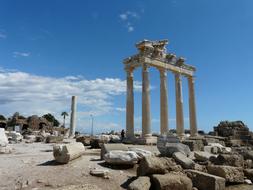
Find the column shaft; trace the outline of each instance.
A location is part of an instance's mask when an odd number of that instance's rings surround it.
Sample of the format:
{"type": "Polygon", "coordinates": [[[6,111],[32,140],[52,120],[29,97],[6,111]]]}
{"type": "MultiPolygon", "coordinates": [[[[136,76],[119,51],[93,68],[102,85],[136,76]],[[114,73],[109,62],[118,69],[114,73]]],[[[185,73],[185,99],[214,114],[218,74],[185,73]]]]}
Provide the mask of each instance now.
{"type": "Polygon", "coordinates": [[[196,112],[195,97],[194,80],[194,79],[191,75],[189,78],[188,76],[188,80],[189,96],[189,108],[190,124],[190,132],[191,136],[197,136],[198,133],[197,128],[197,123],[196,112]]]}
{"type": "Polygon", "coordinates": [[[150,92],[149,75],[148,67],[147,65],[143,65],[142,76],[142,136],[144,137],[151,134],[151,125],[150,108],[150,92]]]}
{"type": "Polygon", "coordinates": [[[167,71],[165,70],[160,70],[160,135],[167,134],[168,130],[168,100],[167,83],[167,71]]]}
{"type": "Polygon", "coordinates": [[[75,136],[76,120],[76,102],[77,96],[72,96],[71,108],[71,112],[70,125],[70,130],[69,137],[71,137],[75,136]]]}
{"type": "Polygon", "coordinates": [[[183,107],[183,103],[182,88],[182,84],[181,75],[178,73],[175,74],[175,75],[176,99],[176,126],[177,134],[180,138],[181,137],[184,135],[184,124],[183,107]]]}
{"type": "Polygon", "coordinates": [[[128,71],[127,69],[127,92],[126,109],[126,137],[130,138],[133,137],[134,137],[134,100],[133,83],[133,69],[129,69],[128,71]]]}

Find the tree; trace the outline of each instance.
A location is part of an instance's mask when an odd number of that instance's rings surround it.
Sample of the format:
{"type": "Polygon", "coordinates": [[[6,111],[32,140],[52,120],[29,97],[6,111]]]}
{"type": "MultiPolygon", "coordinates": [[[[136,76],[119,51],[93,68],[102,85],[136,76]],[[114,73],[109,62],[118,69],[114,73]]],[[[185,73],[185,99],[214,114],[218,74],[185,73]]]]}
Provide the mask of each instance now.
{"type": "Polygon", "coordinates": [[[0,120],[6,120],[6,118],[2,115],[0,115],[0,120]]]}
{"type": "Polygon", "coordinates": [[[60,125],[59,121],[51,114],[49,113],[42,116],[42,117],[46,119],[48,121],[52,123],[53,123],[53,125],[57,127],[60,125]]]}
{"type": "Polygon", "coordinates": [[[61,116],[63,116],[63,125],[65,128],[65,120],[68,115],[68,113],[64,111],[64,112],[61,113],[61,116]]]}

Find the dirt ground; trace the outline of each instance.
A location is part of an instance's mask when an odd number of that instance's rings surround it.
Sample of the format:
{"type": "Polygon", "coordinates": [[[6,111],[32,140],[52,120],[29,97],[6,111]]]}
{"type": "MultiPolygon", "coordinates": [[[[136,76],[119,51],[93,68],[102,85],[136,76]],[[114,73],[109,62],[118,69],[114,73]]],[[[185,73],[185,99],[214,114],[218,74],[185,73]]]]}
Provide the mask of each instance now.
{"type": "MultiPolygon", "coordinates": [[[[11,154],[0,154],[0,190],[47,190],[51,189],[60,190],[116,190],[125,189],[130,178],[136,175],[136,166],[133,168],[112,168],[104,164],[104,162],[100,160],[100,149],[87,149],[85,155],[65,165],[60,165],[54,162],[52,150],[53,144],[35,143],[30,144],[21,143],[9,145],[16,150],[11,154]],[[89,173],[91,168],[97,168],[104,169],[109,171],[109,179],[104,179],[100,177],[91,176],[89,173]]],[[[235,186],[227,188],[229,190],[252,190],[253,186],[235,186]]],[[[136,146],[154,152],[158,152],[157,148],[154,146],[136,146]]]]}
{"type": "MultiPolygon", "coordinates": [[[[85,155],[65,165],[58,165],[54,160],[52,151],[53,147],[53,144],[37,143],[28,144],[22,143],[9,145],[15,149],[12,154],[0,154],[0,190],[14,190],[19,189],[30,190],[53,189],[70,190],[74,189],[79,190],[100,190],[115,190],[124,189],[124,183],[130,178],[136,174],[136,167],[132,168],[111,168],[105,165],[103,161],[100,160],[100,149],[87,149],[85,155]],[[97,168],[104,169],[109,171],[109,179],[104,179],[100,177],[91,176],[89,173],[91,168],[97,168]]],[[[144,148],[153,151],[157,151],[156,147],[149,146],[149,147],[144,148]]]]}

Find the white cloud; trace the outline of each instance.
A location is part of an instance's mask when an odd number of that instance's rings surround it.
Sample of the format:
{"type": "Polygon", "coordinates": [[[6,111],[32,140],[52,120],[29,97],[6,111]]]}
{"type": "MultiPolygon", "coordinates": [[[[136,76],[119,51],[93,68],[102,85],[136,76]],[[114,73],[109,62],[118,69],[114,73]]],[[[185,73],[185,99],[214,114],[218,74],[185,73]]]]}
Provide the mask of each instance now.
{"type": "Polygon", "coordinates": [[[120,14],[119,16],[122,22],[124,27],[126,27],[128,32],[133,32],[135,28],[134,25],[134,24],[136,21],[136,20],[140,18],[139,14],[135,12],[131,11],[127,11],[125,12],[120,14]]]}
{"type": "Polygon", "coordinates": [[[125,112],[126,110],[126,108],[124,107],[119,107],[115,108],[115,110],[121,112],[125,112]]]}
{"type": "Polygon", "coordinates": [[[13,52],[13,57],[28,57],[32,54],[30,52],[13,52]]]}
{"type": "MultiPolygon", "coordinates": [[[[104,115],[109,115],[114,112],[119,111],[123,111],[123,108],[119,108],[114,105],[114,97],[125,94],[126,88],[126,81],[118,78],[106,78],[102,79],[98,78],[93,80],[88,80],[81,76],[68,76],[60,78],[40,76],[18,71],[6,70],[0,68],[0,108],[1,106],[0,114],[10,116],[17,111],[26,116],[34,114],[38,115],[42,115],[46,113],[53,113],[61,122],[62,120],[60,115],[62,111],[70,112],[71,96],[76,94],[78,105],[78,116],[81,120],[79,124],[87,123],[87,118],[92,114],[96,117],[104,115]]],[[[137,81],[134,85],[136,91],[141,91],[141,83],[137,81]]]]}

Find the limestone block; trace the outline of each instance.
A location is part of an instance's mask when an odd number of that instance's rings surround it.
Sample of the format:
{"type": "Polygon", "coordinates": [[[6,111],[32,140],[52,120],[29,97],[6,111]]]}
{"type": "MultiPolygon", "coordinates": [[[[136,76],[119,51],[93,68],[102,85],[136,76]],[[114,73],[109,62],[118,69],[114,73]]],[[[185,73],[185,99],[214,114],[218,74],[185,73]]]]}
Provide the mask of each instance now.
{"type": "Polygon", "coordinates": [[[252,181],[253,181],[253,169],[246,169],[243,171],[245,176],[252,181]]]}
{"type": "Polygon", "coordinates": [[[11,141],[18,142],[22,141],[23,137],[19,132],[13,131],[11,131],[7,133],[6,134],[11,141]]]}
{"type": "Polygon", "coordinates": [[[181,166],[176,164],[173,160],[173,159],[165,157],[159,157],[152,156],[148,157],[145,157],[140,161],[139,166],[137,169],[137,176],[142,176],[154,174],[163,174],[167,173],[171,171],[177,171],[175,172],[182,171],[182,170],[181,166]]]}
{"type": "Polygon", "coordinates": [[[28,143],[32,143],[36,141],[36,136],[34,135],[24,135],[25,142],[28,143]]]}
{"type": "Polygon", "coordinates": [[[104,159],[106,163],[114,165],[133,165],[137,163],[138,161],[138,156],[135,152],[131,151],[123,151],[117,150],[114,150],[110,151],[104,155],[104,159]]]}
{"type": "Polygon", "coordinates": [[[244,163],[244,160],[242,155],[236,154],[219,154],[217,158],[214,160],[214,164],[219,165],[226,165],[238,167],[243,167],[244,163]]]}
{"type": "Polygon", "coordinates": [[[54,136],[50,135],[52,136],[47,136],[46,141],[46,143],[58,143],[63,141],[64,137],[62,136],[54,136]]]}
{"type": "Polygon", "coordinates": [[[225,179],[221,177],[213,175],[198,171],[194,170],[185,170],[185,173],[186,171],[188,177],[192,180],[193,186],[198,188],[198,190],[225,190],[225,179]]]}
{"type": "Polygon", "coordinates": [[[252,160],[253,162],[253,151],[245,151],[244,153],[243,151],[243,156],[245,160],[248,159],[252,160]]]}
{"type": "Polygon", "coordinates": [[[125,145],[121,143],[116,143],[118,144],[114,143],[116,144],[102,144],[101,147],[101,155],[100,153],[101,159],[104,159],[104,155],[109,152],[113,150],[115,150],[128,151],[128,147],[125,145]]]}
{"type": "Polygon", "coordinates": [[[90,146],[90,137],[84,136],[80,136],[76,138],[76,142],[80,142],[83,143],[84,146],[90,146]]]}
{"type": "Polygon", "coordinates": [[[129,190],[149,190],[151,186],[150,178],[145,176],[140,176],[142,177],[139,177],[131,183],[129,184],[128,189],[129,190]]]}
{"type": "Polygon", "coordinates": [[[244,181],[244,177],[243,168],[239,167],[226,166],[220,165],[209,165],[211,166],[207,166],[208,173],[214,175],[219,176],[225,178],[226,182],[235,183],[243,183],[244,181]]]}
{"type": "Polygon", "coordinates": [[[186,140],[182,141],[182,143],[188,146],[189,146],[190,150],[193,151],[202,151],[204,149],[204,145],[202,140],[201,139],[197,139],[195,140],[186,140]]]}
{"type": "Polygon", "coordinates": [[[5,129],[1,128],[0,129],[0,147],[3,146],[7,146],[8,142],[8,139],[5,133],[5,129]]]}
{"type": "Polygon", "coordinates": [[[192,181],[186,176],[182,174],[181,174],[167,173],[169,174],[161,175],[157,174],[153,175],[152,176],[151,180],[155,190],[192,190],[192,181]]]}
{"type": "Polygon", "coordinates": [[[189,158],[184,154],[180,152],[175,152],[174,154],[173,152],[173,157],[177,163],[181,165],[184,169],[192,169],[194,166],[194,161],[189,158]]]}
{"type": "Polygon", "coordinates": [[[133,151],[139,156],[139,159],[143,159],[143,158],[148,156],[152,156],[152,152],[142,149],[133,147],[128,148],[130,149],[128,150],[133,151]]]}
{"type": "Polygon", "coordinates": [[[208,161],[211,156],[213,156],[213,154],[208,153],[210,152],[199,151],[195,151],[194,153],[194,157],[195,157],[197,161],[203,162],[208,161]]]}
{"type": "Polygon", "coordinates": [[[161,155],[171,157],[174,152],[181,152],[188,156],[189,154],[190,156],[190,150],[188,146],[184,144],[180,143],[170,143],[166,142],[168,143],[158,143],[157,146],[158,149],[161,154],[161,155]]]}
{"type": "Polygon", "coordinates": [[[85,151],[85,146],[84,148],[83,144],[78,142],[79,143],[64,144],[58,145],[54,145],[53,150],[53,154],[56,161],[60,163],[65,164],[72,160],[77,158],[83,155],[85,151]]]}
{"type": "Polygon", "coordinates": [[[113,143],[120,143],[121,142],[121,138],[117,135],[110,135],[110,142],[113,143]]]}

